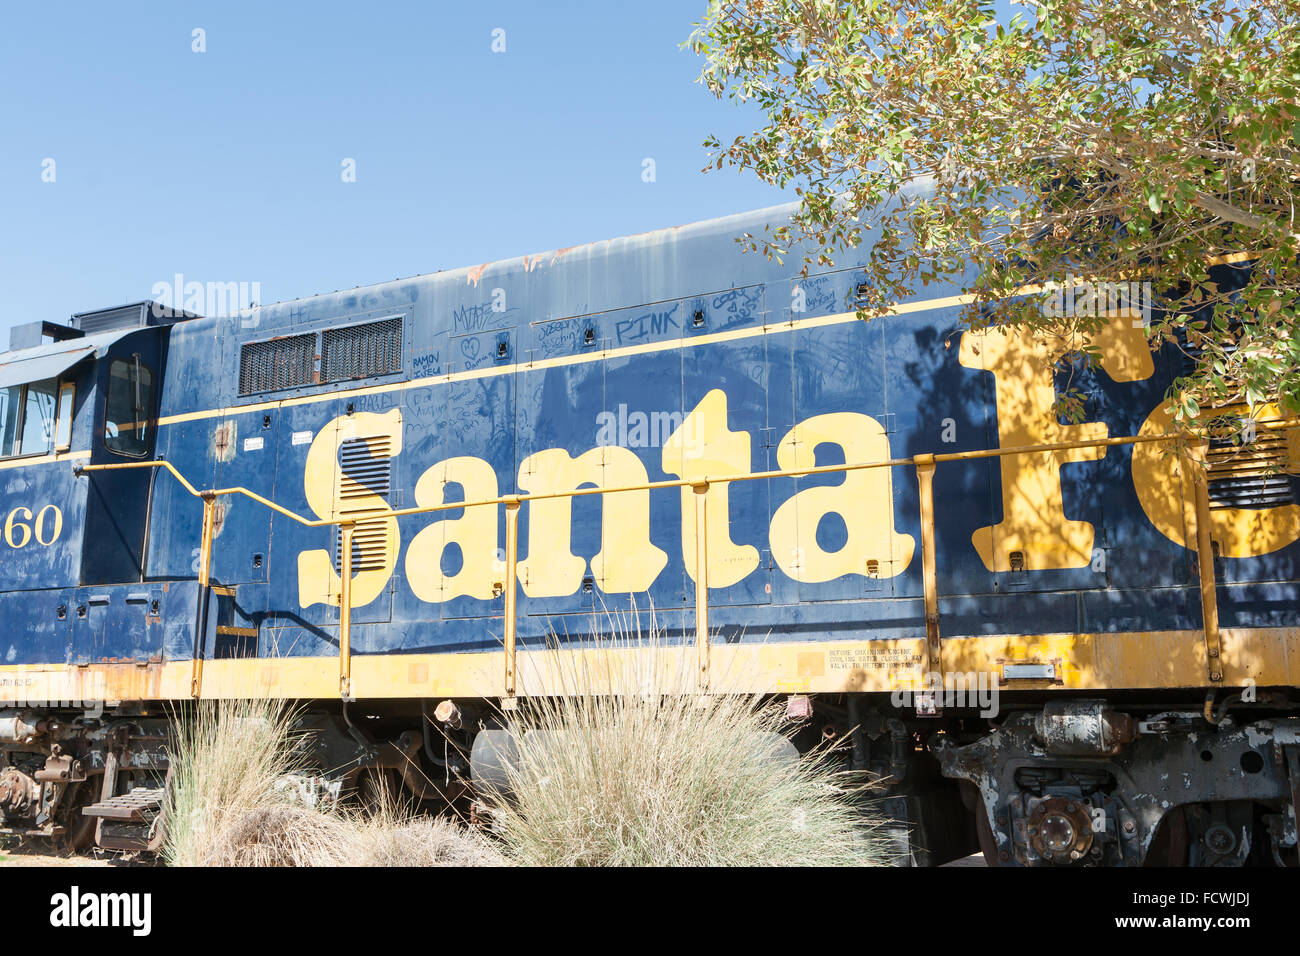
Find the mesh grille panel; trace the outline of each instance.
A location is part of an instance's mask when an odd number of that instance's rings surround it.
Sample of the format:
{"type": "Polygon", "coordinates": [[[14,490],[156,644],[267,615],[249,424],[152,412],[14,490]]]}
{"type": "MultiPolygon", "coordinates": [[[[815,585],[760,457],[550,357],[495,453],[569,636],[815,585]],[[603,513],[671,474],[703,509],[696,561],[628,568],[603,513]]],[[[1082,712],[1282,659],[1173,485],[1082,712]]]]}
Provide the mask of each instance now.
{"type": "Polygon", "coordinates": [[[239,395],[297,387],[313,383],[315,340],[315,334],[304,334],[242,345],[240,359],[239,395]]]}
{"type": "Polygon", "coordinates": [[[321,382],[334,382],[383,375],[402,371],[402,319],[398,317],[361,325],[325,330],[322,334],[321,361],[321,382]]]}

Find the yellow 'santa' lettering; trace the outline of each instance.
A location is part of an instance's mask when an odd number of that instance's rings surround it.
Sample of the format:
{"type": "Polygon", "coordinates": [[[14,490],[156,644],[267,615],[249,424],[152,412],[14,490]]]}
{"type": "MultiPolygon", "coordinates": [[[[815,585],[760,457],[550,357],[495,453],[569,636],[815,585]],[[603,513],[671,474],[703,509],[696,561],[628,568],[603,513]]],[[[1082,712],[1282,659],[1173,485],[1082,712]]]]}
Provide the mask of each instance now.
{"type": "MultiPolygon", "coordinates": [[[[698,480],[710,476],[751,474],[750,434],[728,430],[727,397],[721,389],[712,389],[701,401],[662,447],[661,466],[664,471],[685,480],[698,480]]],[[[758,566],[759,557],[757,547],[733,543],[730,533],[729,483],[719,482],[710,485],[707,494],[708,585],[715,588],[728,587],[742,580],[758,566]]],[[[686,485],[681,491],[683,560],[692,581],[697,578],[695,514],[695,491],[686,485]]]]}
{"type": "MultiPolygon", "coordinates": [[[[1092,559],[1094,528],[1087,522],[1065,518],[1059,468],[1068,463],[1099,459],[1105,456],[1105,448],[1076,448],[1000,457],[1003,520],[996,525],[977,529],[971,539],[986,567],[992,571],[1009,572],[1011,552],[1021,552],[1025,569],[1034,570],[1087,567],[1092,559]]],[[[1060,424],[1055,413],[1054,366],[1059,360],[1082,347],[1077,341],[994,328],[962,334],[959,359],[963,366],[994,373],[999,445],[1003,448],[1106,438],[1109,431],[1104,423],[1060,424]]],[[[1141,326],[1136,327],[1130,311],[1116,314],[1094,341],[1101,350],[1101,367],[1116,381],[1139,381],[1153,374],[1153,361],[1141,326]]]]}
{"type": "MultiPolygon", "coordinates": [[[[416,534],[409,545],[405,562],[405,572],[413,592],[423,601],[438,603],[460,596],[489,600],[495,596],[494,584],[504,579],[497,571],[498,505],[492,504],[466,508],[460,518],[438,520],[416,534]],[[441,571],[442,556],[449,543],[459,547],[462,561],[460,571],[450,576],[441,571]]],[[[464,456],[445,460],[428,469],[418,480],[414,494],[417,507],[434,507],[446,503],[445,488],[451,482],[462,488],[464,501],[489,500],[499,496],[495,471],[489,463],[479,458],[464,456]]]]}
{"type": "MultiPolygon", "coordinates": [[[[666,552],[650,543],[648,490],[611,492],[601,496],[602,547],[590,562],[595,583],[606,593],[629,593],[647,591],[667,562],[666,552]]],[[[532,499],[529,503],[528,557],[518,565],[524,592],[532,597],[569,595],[578,590],[587,561],[571,552],[572,497],[532,499]]],[[[573,459],[564,449],[548,449],[531,455],[520,464],[519,482],[522,492],[544,494],[574,490],[584,485],[606,488],[645,484],[648,475],[636,453],[618,446],[600,446],[573,459]]]]}
{"type": "MultiPolygon", "coordinates": [[[[891,578],[907,568],[914,552],[914,538],[894,530],[890,467],[846,471],[838,484],[807,488],[792,496],[777,509],[771,522],[770,537],[773,558],[787,576],[803,582],[825,582],[847,574],[891,578]],[[835,553],[822,550],[815,537],[821,519],[829,513],[839,513],[849,533],[845,545],[835,553]]],[[[784,436],[777,450],[779,468],[789,470],[814,467],[816,446],[825,443],[840,445],[846,462],[886,460],[890,457],[889,441],[883,427],[874,419],[864,414],[844,412],[816,416],[799,423],[784,436]]]]}
{"type": "MultiPolygon", "coordinates": [[[[383,414],[362,412],[335,418],[318,433],[308,451],[304,482],[307,504],[320,519],[336,521],[367,512],[380,512],[379,516],[358,521],[353,553],[361,552],[360,571],[354,570],[351,592],[352,607],[363,607],[383,593],[396,565],[400,541],[397,519],[382,513],[391,510],[380,489],[387,487],[389,460],[402,452],[402,414],[397,407],[383,414]],[[340,461],[340,453],[346,443],[349,464],[340,461]]],[[[341,577],[334,569],[330,550],[302,551],[298,557],[299,604],[305,608],[319,603],[338,604],[341,598],[341,577]]]]}
{"type": "MultiPolygon", "coordinates": [[[[1186,548],[1195,550],[1195,494],[1189,469],[1202,467],[1203,450],[1191,448],[1185,458],[1176,454],[1174,443],[1151,442],[1134,445],[1132,459],[1133,482],[1142,508],[1153,525],[1169,539],[1186,548]]],[[[1273,553],[1300,539],[1300,505],[1288,504],[1265,508],[1210,507],[1210,539],[1218,544],[1220,557],[1243,558],[1273,553]]],[[[1168,434],[1174,431],[1172,420],[1163,403],[1151,412],[1138,435],[1168,434]]],[[[1260,408],[1259,420],[1279,419],[1280,414],[1276,404],[1260,408]]],[[[1248,445],[1243,445],[1240,452],[1243,464],[1250,467],[1254,454],[1248,445]]],[[[1288,470],[1294,470],[1300,457],[1293,441],[1290,449],[1288,470]]]]}

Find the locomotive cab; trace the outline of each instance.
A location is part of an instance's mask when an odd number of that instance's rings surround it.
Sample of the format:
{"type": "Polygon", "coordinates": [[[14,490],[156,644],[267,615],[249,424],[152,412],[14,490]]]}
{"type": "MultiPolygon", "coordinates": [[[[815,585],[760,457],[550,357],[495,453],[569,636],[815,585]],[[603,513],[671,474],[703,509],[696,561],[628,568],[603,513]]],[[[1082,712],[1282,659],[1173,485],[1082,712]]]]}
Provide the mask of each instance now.
{"type": "Polygon", "coordinates": [[[148,625],[161,605],[167,583],[154,587],[145,580],[149,504],[154,468],[82,471],[89,465],[151,460],[155,454],[155,428],[171,324],[192,314],[171,315],[146,302],[75,316],[69,324],[33,323],[12,330],[10,351],[0,358],[0,497],[0,538],[7,559],[0,563],[0,590],[11,633],[28,637],[4,641],[14,664],[30,654],[33,660],[67,660],[70,664],[122,660],[160,660],[163,652],[162,628],[148,625]]]}

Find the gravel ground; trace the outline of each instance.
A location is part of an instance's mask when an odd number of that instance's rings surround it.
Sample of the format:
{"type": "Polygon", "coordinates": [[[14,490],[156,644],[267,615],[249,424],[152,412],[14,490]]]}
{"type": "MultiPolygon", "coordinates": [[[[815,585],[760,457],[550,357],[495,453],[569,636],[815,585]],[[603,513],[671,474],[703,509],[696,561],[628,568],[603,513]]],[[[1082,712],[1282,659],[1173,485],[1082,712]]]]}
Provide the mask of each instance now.
{"type": "Polygon", "coordinates": [[[48,845],[34,841],[29,844],[13,844],[0,847],[0,867],[103,867],[119,865],[137,865],[134,861],[125,859],[122,854],[109,854],[102,851],[71,855],[54,851],[48,845]]]}

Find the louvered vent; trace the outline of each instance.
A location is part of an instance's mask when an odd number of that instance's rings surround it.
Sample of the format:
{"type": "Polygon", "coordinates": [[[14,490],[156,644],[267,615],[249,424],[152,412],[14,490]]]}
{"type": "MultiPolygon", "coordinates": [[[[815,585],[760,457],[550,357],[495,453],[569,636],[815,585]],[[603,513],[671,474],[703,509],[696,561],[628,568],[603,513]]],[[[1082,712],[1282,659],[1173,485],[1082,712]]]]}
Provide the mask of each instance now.
{"type": "MultiPolygon", "coordinates": [[[[1290,429],[1282,431],[1257,429],[1251,442],[1234,442],[1231,438],[1211,439],[1208,454],[1207,491],[1211,510],[1235,508],[1264,508],[1300,503],[1300,432],[1290,429]]],[[[1241,404],[1230,404],[1202,410],[1202,417],[1207,420],[1240,418],[1244,420],[1250,416],[1247,407],[1241,404]]],[[[1203,349],[1184,344],[1183,375],[1192,375],[1203,355],[1203,349]]],[[[1236,345],[1228,344],[1223,347],[1228,356],[1236,353],[1236,345]]]]}
{"type": "MultiPolygon", "coordinates": [[[[338,492],[338,516],[342,518],[375,510],[374,496],[388,499],[391,489],[392,443],[387,436],[346,440],[340,444],[341,477],[338,492]]],[[[352,573],[386,567],[387,563],[388,532],[386,518],[378,517],[358,522],[353,534],[352,573]]],[[[341,570],[341,529],[335,529],[334,558],[336,572],[341,570]]]]}
{"type": "Polygon", "coordinates": [[[1289,451],[1287,432],[1259,430],[1251,442],[1236,445],[1230,440],[1212,440],[1209,449],[1208,491],[1211,509],[1242,508],[1263,508],[1298,503],[1295,473],[1299,464],[1293,451],[1289,451]]]}
{"type": "Polygon", "coordinates": [[[315,350],[316,334],[304,334],[245,344],[240,351],[239,395],[246,395],[313,384],[314,378],[315,350]]]}
{"type": "Polygon", "coordinates": [[[403,332],[401,316],[370,323],[326,330],[322,334],[321,361],[321,382],[336,382],[401,372],[403,366],[402,357],[403,332]]]}
{"type": "Polygon", "coordinates": [[[139,303],[79,314],[74,317],[77,326],[87,335],[93,335],[101,332],[137,326],[142,327],[148,325],[148,309],[150,304],[139,303]]]}

